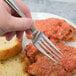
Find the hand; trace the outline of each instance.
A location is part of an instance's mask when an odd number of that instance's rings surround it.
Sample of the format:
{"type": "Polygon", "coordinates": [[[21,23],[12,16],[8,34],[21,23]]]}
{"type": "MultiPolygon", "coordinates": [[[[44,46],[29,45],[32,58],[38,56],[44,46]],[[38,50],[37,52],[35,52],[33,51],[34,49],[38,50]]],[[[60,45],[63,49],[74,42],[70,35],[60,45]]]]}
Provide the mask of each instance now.
{"type": "Polygon", "coordinates": [[[33,25],[33,20],[32,20],[30,12],[27,6],[20,0],[15,0],[18,5],[23,12],[27,18],[23,18],[19,17],[17,13],[6,3],[5,4],[4,0],[0,0],[0,35],[5,35],[8,40],[10,40],[15,34],[19,39],[22,38],[23,34],[23,32],[31,28],[34,24],[33,25]]]}

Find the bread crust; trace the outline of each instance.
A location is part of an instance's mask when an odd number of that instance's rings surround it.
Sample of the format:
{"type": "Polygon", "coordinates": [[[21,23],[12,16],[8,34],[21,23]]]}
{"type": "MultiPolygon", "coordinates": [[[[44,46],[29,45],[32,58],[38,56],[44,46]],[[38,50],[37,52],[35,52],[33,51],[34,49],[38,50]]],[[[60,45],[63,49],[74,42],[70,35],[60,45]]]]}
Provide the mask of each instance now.
{"type": "Polygon", "coordinates": [[[20,40],[16,39],[16,43],[18,44],[12,46],[11,48],[5,49],[0,51],[0,60],[4,60],[14,56],[20,53],[22,49],[22,43],[21,45],[22,42],[20,40]]]}

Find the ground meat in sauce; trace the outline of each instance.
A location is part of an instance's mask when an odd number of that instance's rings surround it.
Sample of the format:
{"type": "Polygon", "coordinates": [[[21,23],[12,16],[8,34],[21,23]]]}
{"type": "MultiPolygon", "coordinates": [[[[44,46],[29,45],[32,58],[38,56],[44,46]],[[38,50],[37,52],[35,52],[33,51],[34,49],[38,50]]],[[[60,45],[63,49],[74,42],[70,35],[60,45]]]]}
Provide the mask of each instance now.
{"type": "MultiPolygon", "coordinates": [[[[73,76],[71,75],[76,73],[76,48],[68,46],[64,46],[63,43],[63,42],[71,40],[74,40],[74,28],[69,25],[66,21],[58,19],[52,18],[48,18],[50,19],[42,20],[36,20],[36,26],[35,26],[36,28],[41,30],[55,45],[63,54],[63,56],[58,63],[59,64],[56,64],[51,60],[47,57],[45,56],[36,49],[32,43],[28,44],[25,49],[27,53],[27,55],[31,61],[32,64],[29,66],[28,71],[31,75],[40,76],[73,76]]],[[[30,35],[29,37],[31,37],[30,35]]]]}
{"type": "MultiPolygon", "coordinates": [[[[50,19],[42,20],[36,20],[35,23],[35,25],[36,23],[35,28],[41,30],[47,37],[51,39],[52,38],[59,40],[70,40],[71,38],[71,41],[74,37],[74,33],[73,35],[74,31],[72,30],[76,30],[71,26],[70,27],[70,23],[69,25],[66,21],[54,18],[48,18],[50,19]],[[68,37],[67,38],[67,36],[68,36],[68,37]]],[[[27,37],[31,38],[28,34],[27,37]]]]}

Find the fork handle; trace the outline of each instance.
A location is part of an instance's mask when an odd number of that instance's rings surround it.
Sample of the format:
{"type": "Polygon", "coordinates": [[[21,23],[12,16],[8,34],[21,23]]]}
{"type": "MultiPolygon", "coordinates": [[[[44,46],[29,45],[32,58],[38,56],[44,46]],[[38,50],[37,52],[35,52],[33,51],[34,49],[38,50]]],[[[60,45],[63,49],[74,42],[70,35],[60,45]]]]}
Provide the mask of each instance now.
{"type": "MultiPolygon", "coordinates": [[[[11,6],[21,17],[27,17],[25,15],[19,7],[14,0],[5,0],[5,2],[11,6]]],[[[32,32],[36,31],[36,29],[37,28],[33,27],[30,29],[32,32]]]]}

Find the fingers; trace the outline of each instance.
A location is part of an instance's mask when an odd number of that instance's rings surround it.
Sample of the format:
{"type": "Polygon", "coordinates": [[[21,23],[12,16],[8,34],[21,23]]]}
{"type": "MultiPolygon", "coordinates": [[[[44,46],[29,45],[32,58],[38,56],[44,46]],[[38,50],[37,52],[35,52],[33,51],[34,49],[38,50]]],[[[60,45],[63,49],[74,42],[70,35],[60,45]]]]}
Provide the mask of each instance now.
{"type": "Polygon", "coordinates": [[[21,31],[17,31],[16,34],[17,38],[22,39],[23,37],[23,35],[24,31],[19,32],[21,31]]]}
{"type": "Polygon", "coordinates": [[[19,31],[15,32],[10,32],[3,35],[7,38],[5,39],[9,41],[16,35],[17,38],[22,40],[23,36],[23,33],[25,32],[21,31],[22,32],[19,31]]]}
{"type": "Polygon", "coordinates": [[[13,32],[8,32],[10,33],[7,33],[3,36],[6,36],[6,38],[8,41],[12,39],[15,35],[17,33],[13,32]]]}
{"type": "Polygon", "coordinates": [[[19,7],[25,15],[26,17],[31,18],[31,14],[29,8],[21,1],[23,0],[15,0],[15,1],[19,7]]]}
{"type": "Polygon", "coordinates": [[[8,24],[9,26],[9,31],[25,31],[29,29],[34,26],[34,23],[32,19],[28,18],[19,18],[11,16],[11,17],[8,24]]]}
{"type": "Polygon", "coordinates": [[[25,31],[27,34],[32,34],[32,31],[29,29],[25,31]]]}

